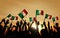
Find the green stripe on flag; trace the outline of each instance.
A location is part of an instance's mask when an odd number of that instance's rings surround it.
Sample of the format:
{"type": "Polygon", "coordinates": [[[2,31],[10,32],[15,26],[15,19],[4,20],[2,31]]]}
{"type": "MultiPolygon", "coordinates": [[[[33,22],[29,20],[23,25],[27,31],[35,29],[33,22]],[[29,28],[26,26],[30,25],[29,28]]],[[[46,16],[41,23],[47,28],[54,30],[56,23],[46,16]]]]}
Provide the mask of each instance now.
{"type": "Polygon", "coordinates": [[[47,15],[46,13],[45,18],[48,18],[48,14],[47,15]]]}
{"type": "Polygon", "coordinates": [[[55,21],[55,17],[52,18],[53,22],[55,21]]]}
{"type": "Polygon", "coordinates": [[[17,14],[19,15],[19,18],[20,16],[23,20],[24,16],[22,13],[17,14]]]}
{"type": "Polygon", "coordinates": [[[40,14],[39,10],[36,10],[36,16],[40,14]]]}
{"type": "Polygon", "coordinates": [[[32,17],[30,17],[29,19],[30,23],[32,21],[32,17]]]}
{"type": "Polygon", "coordinates": [[[7,18],[11,17],[11,15],[10,13],[7,17],[9,17],[7,18]]]}
{"type": "Polygon", "coordinates": [[[15,16],[12,16],[12,20],[14,20],[15,16]]]}

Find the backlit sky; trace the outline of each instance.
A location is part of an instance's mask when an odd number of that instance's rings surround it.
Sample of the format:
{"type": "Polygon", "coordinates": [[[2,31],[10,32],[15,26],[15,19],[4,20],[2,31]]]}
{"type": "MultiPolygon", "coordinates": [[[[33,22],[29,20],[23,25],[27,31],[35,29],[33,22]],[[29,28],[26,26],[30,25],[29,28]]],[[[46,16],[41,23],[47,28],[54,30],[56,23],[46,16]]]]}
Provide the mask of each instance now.
{"type": "MultiPolygon", "coordinates": [[[[28,15],[23,19],[27,19],[25,20],[29,21],[29,17],[34,17],[35,15],[36,9],[40,10],[44,10],[44,14],[48,13],[49,14],[53,16],[53,17],[58,16],[59,17],[59,21],[58,21],[60,25],[60,0],[0,0],[0,20],[5,17],[10,13],[15,16],[17,16],[18,12],[19,13],[24,9],[26,9],[28,11],[28,15]]],[[[43,22],[44,16],[39,15],[37,18],[40,22],[41,19],[43,22]]],[[[46,20],[48,20],[47,18],[46,20]]],[[[50,19],[49,21],[51,21],[50,19]]]]}

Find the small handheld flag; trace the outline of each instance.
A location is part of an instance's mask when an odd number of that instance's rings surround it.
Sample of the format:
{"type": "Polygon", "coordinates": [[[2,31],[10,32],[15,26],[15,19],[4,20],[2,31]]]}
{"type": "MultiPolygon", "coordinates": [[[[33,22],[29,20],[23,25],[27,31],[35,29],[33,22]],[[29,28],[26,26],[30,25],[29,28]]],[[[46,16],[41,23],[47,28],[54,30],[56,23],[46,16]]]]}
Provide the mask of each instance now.
{"type": "Polygon", "coordinates": [[[7,18],[11,17],[11,15],[10,13],[7,17],[9,17],[7,18]]]}
{"type": "Polygon", "coordinates": [[[14,20],[15,16],[13,16],[9,19],[11,20],[14,20]]]}
{"type": "Polygon", "coordinates": [[[25,9],[17,15],[19,15],[20,18],[21,16],[22,20],[28,13],[25,9]]]}
{"type": "Polygon", "coordinates": [[[52,15],[49,15],[49,19],[53,18],[52,17],[52,15]]]}
{"type": "Polygon", "coordinates": [[[29,18],[30,22],[33,21],[32,17],[29,18]]]}
{"type": "Polygon", "coordinates": [[[53,22],[55,21],[55,17],[52,18],[53,22]]]}
{"type": "Polygon", "coordinates": [[[48,14],[47,15],[46,13],[45,18],[48,18],[48,14]]]}
{"type": "Polygon", "coordinates": [[[16,16],[16,20],[18,20],[18,16],[16,16]]]}
{"type": "Polygon", "coordinates": [[[40,15],[40,11],[38,10],[36,10],[36,16],[39,15],[40,15]]]}

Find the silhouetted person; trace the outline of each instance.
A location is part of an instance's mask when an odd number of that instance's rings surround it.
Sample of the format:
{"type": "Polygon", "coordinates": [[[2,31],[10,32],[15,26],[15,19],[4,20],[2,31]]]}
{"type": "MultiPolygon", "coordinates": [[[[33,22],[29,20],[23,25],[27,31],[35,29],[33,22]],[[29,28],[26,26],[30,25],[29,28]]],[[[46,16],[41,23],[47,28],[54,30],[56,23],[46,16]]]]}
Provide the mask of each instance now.
{"type": "Polygon", "coordinates": [[[9,38],[18,38],[18,30],[17,32],[16,27],[17,26],[13,25],[10,32],[11,34],[6,37],[9,38]]]}
{"type": "Polygon", "coordinates": [[[3,27],[2,26],[0,21],[0,31],[1,31],[3,27]]]}
{"type": "Polygon", "coordinates": [[[22,29],[24,29],[25,26],[25,31],[27,31],[26,23],[27,24],[26,20],[25,19],[23,25],[22,29]]]}
{"type": "Polygon", "coordinates": [[[51,25],[50,33],[51,31],[50,36],[50,38],[53,38],[53,29],[51,25]]]}
{"type": "Polygon", "coordinates": [[[38,22],[37,20],[37,32],[38,30],[39,20],[38,22]]]}
{"type": "Polygon", "coordinates": [[[45,29],[47,29],[46,24],[46,22],[44,20],[43,22],[44,27],[45,25],[45,29]]]}
{"type": "Polygon", "coordinates": [[[42,29],[41,32],[42,38],[49,38],[47,29],[45,20],[43,23],[43,24],[45,27],[45,29],[42,29]]]}
{"type": "Polygon", "coordinates": [[[9,24],[9,20],[7,19],[4,26],[3,30],[3,34],[4,33],[7,27],[7,24],[9,24]]]}
{"type": "Polygon", "coordinates": [[[29,21],[27,24],[29,29],[30,23],[29,21]]]}
{"type": "Polygon", "coordinates": [[[54,27],[57,31],[58,32],[54,32],[54,36],[58,38],[60,38],[60,33],[58,25],[60,24],[56,23],[55,23],[54,27]]]}
{"type": "Polygon", "coordinates": [[[1,21],[0,23],[0,38],[2,37],[3,29],[1,28],[3,28],[1,24],[1,21]]]}
{"type": "Polygon", "coordinates": [[[48,31],[50,34],[50,22],[48,20],[48,31]]]}
{"type": "Polygon", "coordinates": [[[39,31],[38,25],[40,25],[39,21],[37,21],[37,29],[36,36],[41,38],[41,37],[38,31],[39,31]]]}
{"type": "Polygon", "coordinates": [[[3,21],[5,25],[5,19],[4,17],[0,23],[0,25],[3,21]]]}
{"type": "Polygon", "coordinates": [[[48,29],[49,37],[51,37],[50,25],[50,22],[48,20],[48,29]]]}
{"type": "Polygon", "coordinates": [[[12,31],[11,29],[12,27],[12,23],[10,23],[10,27],[8,28],[7,35],[11,35],[12,31]]]}
{"type": "Polygon", "coordinates": [[[7,19],[4,26],[4,30],[6,27],[8,23],[9,25],[9,20],[7,19]]]}
{"type": "Polygon", "coordinates": [[[21,31],[22,28],[20,27],[23,25],[23,21],[21,19],[19,27],[19,31],[21,31]]]}
{"type": "Polygon", "coordinates": [[[58,24],[59,25],[60,24],[56,23],[54,27],[58,32],[59,30],[58,24]]]}
{"type": "Polygon", "coordinates": [[[1,21],[0,24],[1,26],[1,21]]]}
{"type": "Polygon", "coordinates": [[[48,31],[46,29],[42,29],[41,32],[41,34],[42,38],[49,38],[48,35],[48,31]]]}
{"type": "Polygon", "coordinates": [[[9,30],[12,26],[12,23],[11,22],[9,30]]]}
{"type": "Polygon", "coordinates": [[[16,24],[17,26],[17,31],[19,27],[19,22],[18,20],[16,24]]]}

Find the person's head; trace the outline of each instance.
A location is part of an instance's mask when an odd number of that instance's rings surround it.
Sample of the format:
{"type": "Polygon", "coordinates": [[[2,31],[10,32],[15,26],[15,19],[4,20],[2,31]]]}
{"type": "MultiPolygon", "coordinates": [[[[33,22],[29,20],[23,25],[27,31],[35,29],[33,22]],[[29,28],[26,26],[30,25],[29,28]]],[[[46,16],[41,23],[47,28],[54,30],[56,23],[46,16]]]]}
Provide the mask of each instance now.
{"type": "Polygon", "coordinates": [[[19,21],[16,22],[19,23],[19,21]]]}
{"type": "Polygon", "coordinates": [[[30,23],[31,22],[28,22],[28,26],[30,23]]]}

